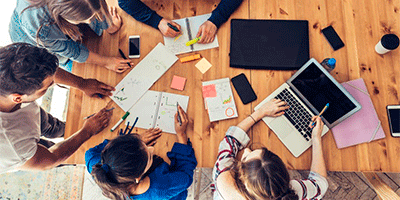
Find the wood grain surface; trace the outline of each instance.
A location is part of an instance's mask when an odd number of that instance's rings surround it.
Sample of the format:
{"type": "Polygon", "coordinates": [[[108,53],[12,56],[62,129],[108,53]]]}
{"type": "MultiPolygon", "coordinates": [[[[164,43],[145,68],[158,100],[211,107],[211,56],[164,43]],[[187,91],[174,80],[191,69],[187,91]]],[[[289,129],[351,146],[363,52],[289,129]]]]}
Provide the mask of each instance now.
{"type": "MultiPolygon", "coordinates": [[[[391,137],[385,107],[389,104],[399,104],[400,61],[400,53],[398,49],[384,55],[375,54],[374,46],[385,33],[400,34],[400,0],[329,0],[245,0],[231,18],[254,19],[296,19],[309,21],[310,56],[320,61],[327,57],[334,57],[337,61],[336,69],[331,74],[340,82],[361,78],[365,80],[370,95],[386,135],[384,139],[339,150],[336,146],[333,136],[329,131],[322,139],[327,169],[331,171],[373,171],[400,172],[400,139],[391,137]],[[334,52],[320,30],[330,25],[333,26],[346,45],[343,48],[334,52]]],[[[235,125],[250,114],[255,106],[289,78],[296,71],[250,70],[238,69],[229,67],[230,20],[218,29],[219,48],[198,52],[214,66],[203,75],[195,66],[196,61],[182,64],[178,60],[150,89],[190,96],[188,112],[191,121],[187,133],[193,144],[198,162],[198,167],[212,167],[217,156],[218,146],[229,126],[235,125]],[[204,105],[201,89],[201,82],[227,77],[231,78],[241,73],[245,73],[259,98],[251,104],[243,105],[234,89],[234,96],[238,110],[239,118],[210,123],[204,105]],[[184,92],[169,88],[173,75],[186,77],[187,81],[184,92]]],[[[104,32],[101,38],[88,33],[84,42],[88,48],[102,55],[119,56],[118,47],[128,54],[128,35],[141,35],[141,58],[132,60],[136,64],[148,54],[163,38],[159,31],[135,20],[120,9],[118,10],[123,19],[123,27],[115,34],[111,35],[104,32]]],[[[256,146],[265,146],[280,156],[289,169],[309,169],[311,164],[311,148],[297,159],[292,155],[269,128],[263,122],[259,122],[248,133],[256,146]]],[[[219,0],[151,0],[144,0],[145,3],[163,17],[171,19],[176,19],[209,13],[218,6],[219,0]]],[[[70,92],[69,105],[65,138],[71,135],[82,127],[84,117],[98,111],[108,103],[109,98],[101,99],[89,97],[73,87],[70,92]]],[[[73,73],[88,78],[94,78],[114,86],[130,71],[121,74],[117,74],[102,67],[88,64],[74,63],[73,73]]],[[[86,142],[67,162],[72,163],[84,163],[84,154],[86,150],[98,144],[104,140],[116,137],[116,133],[111,133],[108,128],[86,142]]],[[[175,135],[164,133],[155,146],[157,154],[168,160],[165,153],[170,150],[176,140],[175,135]]],[[[116,104],[110,127],[114,125],[124,113],[116,104]]],[[[108,0],[109,5],[117,6],[117,0],[108,0]]],[[[135,132],[142,134],[144,130],[135,128],[135,132]]]]}

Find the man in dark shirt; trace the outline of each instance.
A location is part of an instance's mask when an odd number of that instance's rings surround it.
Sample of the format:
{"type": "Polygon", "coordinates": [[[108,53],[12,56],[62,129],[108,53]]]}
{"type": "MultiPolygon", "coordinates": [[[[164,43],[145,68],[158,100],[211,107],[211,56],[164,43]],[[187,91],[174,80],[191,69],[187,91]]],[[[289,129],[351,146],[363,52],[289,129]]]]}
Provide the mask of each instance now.
{"type": "MultiPolygon", "coordinates": [[[[170,20],[164,18],[159,15],[153,10],[152,10],[140,0],[118,0],[119,6],[130,15],[137,20],[142,22],[155,28],[160,30],[163,35],[169,37],[174,37],[180,34],[180,32],[177,32],[170,28],[167,24],[170,23],[175,26],[180,30],[180,26],[176,23],[170,20]]],[[[239,7],[243,0],[221,0],[220,4],[217,7],[212,13],[211,17],[199,27],[199,30],[196,37],[202,36],[198,43],[209,43],[213,42],[218,29],[223,23],[227,21],[232,13],[239,7]]]]}

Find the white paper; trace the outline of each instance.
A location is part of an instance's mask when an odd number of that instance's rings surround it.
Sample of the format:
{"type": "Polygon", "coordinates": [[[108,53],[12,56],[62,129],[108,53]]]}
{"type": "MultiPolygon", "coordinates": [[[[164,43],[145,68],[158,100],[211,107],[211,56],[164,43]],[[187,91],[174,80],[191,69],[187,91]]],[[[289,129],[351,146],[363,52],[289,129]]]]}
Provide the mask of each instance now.
{"type": "MultiPolygon", "coordinates": [[[[167,37],[164,36],[164,42],[166,47],[172,52],[176,55],[184,53],[191,52],[192,51],[190,46],[186,46],[186,41],[187,43],[190,39],[189,38],[188,29],[186,26],[186,18],[182,18],[184,19],[172,20],[177,23],[181,26],[181,31],[183,35],[175,41],[174,42],[175,38],[167,37]]],[[[211,15],[211,13],[207,14],[188,18],[189,22],[189,27],[190,25],[192,39],[196,38],[196,36],[200,26],[205,22],[206,22],[211,15]]],[[[213,42],[208,44],[199,44],[197,43],[193,45],[193,51],[197,51],[219,47],[218,42],[217,36],[215,36],[215,38],[213,42]]]]}
{"type": "Polygon", "coordinates": [[[177,101],[179,104],[186,113],[188,104],[189,98],[189,96],[186,96],[168,93],[162,93],[162,97],[159,106],[158,112],[158,116],[156,120],[156,123],[154,127],[158,127],[159,128],[164,132],[172,133],[176,134],[175,129],[174,122],[174,118],[175,114],[177,111],[177,101]]]}
{"type": "Polygon", "coordinates": [[[112,94],[111,99],[125,111],[125,112],[129,110],[143,95],[170,67],[179,59],[167,49],[165,47],[163,44],[159,43],[147,56],[132,69],[130,73],[114,88],[116,89],[112,94]]]}
{"type": "Polygon", "coordinates": [[[187,109],[189,96],[180,95],[169,93],[148,90],[133,107],[129,110],[130,114],[127,118],[125,125],[129,121],[130,125],[132,125],[137,117],[139,117],[138,121],[135,127],[146,129],[159,127],[163,132],[172,133],[176,134],[174,124],[174,116],[177,111],[176,103],[178,102],[179,104],[186,113],[187,109]]]}
{"type": "Polygon", "coordinates": [[[220,79],[211,81],[203,82],[202,85],[204,86],[208,85],[215,84],[216,93],[217,93],[216,97],[211,97],[205,98],[205,103],[207,106],[210,122],[212,122],[227,119],[238,117],[237,110],[233,96],[232,90],[230,85],[229,78],[222,78],[224,79],[220,79]]]}

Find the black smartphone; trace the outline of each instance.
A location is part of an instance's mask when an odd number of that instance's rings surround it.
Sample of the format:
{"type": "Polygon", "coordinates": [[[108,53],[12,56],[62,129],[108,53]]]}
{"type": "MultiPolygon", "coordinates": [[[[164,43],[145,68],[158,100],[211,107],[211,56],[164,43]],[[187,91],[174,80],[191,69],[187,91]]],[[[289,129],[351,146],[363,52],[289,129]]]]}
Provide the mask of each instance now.
{"type": "Polygon", "coordinates": [[[134,35],[136,36],[129,36],[129,58],[139,58],[140,56],[140,36],[138,35],[134,35]]]}
{"type": "Polygon", "coordinates": [[[232,78],[231,81],[240,98],[243,103],[243,104],[247,104],[257,99],[257,97],[246,76],[244,76],[246,75],[242,73],[232,78]]]}
{"type": "Polygon", "coordinates": [[[389,105],[385,108],[387,108],[388,119],[390,128],[390,132],[393,137],[400,137],[400,105],[389,105]]]}
{"type": "Polygon", "coordinates": [[[323,34],[330,44],[334,50],[337,50],[345,46],[343,42],[337,33],[332,26],[329,26],[325,28],[322,31],[323,34]]]}

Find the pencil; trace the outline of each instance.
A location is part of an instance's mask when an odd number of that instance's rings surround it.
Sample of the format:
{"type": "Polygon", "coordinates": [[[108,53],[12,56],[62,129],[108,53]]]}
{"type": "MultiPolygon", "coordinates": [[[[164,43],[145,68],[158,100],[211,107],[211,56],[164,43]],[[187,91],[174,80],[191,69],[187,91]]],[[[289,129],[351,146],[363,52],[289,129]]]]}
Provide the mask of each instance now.
{"type": "MultiPolygon", "coordinates": [[[[83,118],[85,120],[95,115],[97,113],[94,113],[88,116],[83,118]]],[[[115,109],[113,106],[112,108],[105,110],[108,112],[115,109]]]]}
{"type": "Polygon", "coordinates": [[[180,36],[179,34],[176,38],[175,36],[174,42],[178,40],[182,35],[181,33],[180,36]]]}
{"type": "MultiPolygon", "coordinates": [[[[325,111],[329,106],[329,103],[327,103],[320,113],[319,112],[318,117],[320,117],[325,111]]],[[[316,122],[317,121],[314,121],[311,126],[314,126],[316,122]]]]}
{"type": "MultiPolygon", "coordinates": [[[[119,52],[122,58],[127,59],[127,58],[124,54],[120,48],[119,51],[119,52]]],[[[127,62],[128,66],[131,68],[132,67],[130,63],[131,62],[127,62]]]]}

